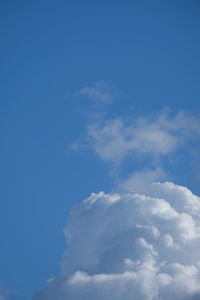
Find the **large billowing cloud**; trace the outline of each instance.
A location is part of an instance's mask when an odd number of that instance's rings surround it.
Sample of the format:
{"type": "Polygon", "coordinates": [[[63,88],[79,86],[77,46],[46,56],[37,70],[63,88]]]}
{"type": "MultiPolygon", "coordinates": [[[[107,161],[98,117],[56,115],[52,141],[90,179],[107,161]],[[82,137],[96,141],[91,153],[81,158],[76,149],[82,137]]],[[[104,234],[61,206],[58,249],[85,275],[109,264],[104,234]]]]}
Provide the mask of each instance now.
{"type": "Polygon", "coordinates": [[[154,183],[145,188],[144,193],[135,191],[134,192],[106,194],[102,192],[92,195],[78,206],[72,210],[68,225],[65,230],[68,246],[63,258],[61,276],[57,279],[49,279],[47,288],[34,298],[40,300],[142,300],[184,300],[199,299],[200,281],[200,199],[186,188],[169,182],[164,183],[154,183]]]}
{"type": "MultiPolygon", "coordinates": [[[[112,119],[100,118],[88,127],[89,144],[102,160],[110,162],[110,166],[120,166],[123,161],[130,157],[136,160],[145,158],[151,165],[145,164],[126,178],[119,178],[117,184],[118,193],[105,194],[104,192],[93,194],[79,205],[73,209],[65,232],[67,243],[67,248],[63,256],[60,278],[50,278],[45,289],[35,296],[34,300],[175,300],[189,300],[200,299],[200,198],[196,196],[188,189],[169,182],[161,183],[156,181],[165,179],[167,175],[160,162],[165,157],[169,156],[183,146],[189,145],[191,141],[195,142],[200,136],[199,131],[200,119],[191,114],[180,112],[171,116],[166,110],[155,115],[137,118],[127,123],[124,119],[118,118],[112,119]]],[[[80,93],[108,103],[112,95],[108,91],[108,87],[99,83],[94,86],[84,89],[80,93]]]]}

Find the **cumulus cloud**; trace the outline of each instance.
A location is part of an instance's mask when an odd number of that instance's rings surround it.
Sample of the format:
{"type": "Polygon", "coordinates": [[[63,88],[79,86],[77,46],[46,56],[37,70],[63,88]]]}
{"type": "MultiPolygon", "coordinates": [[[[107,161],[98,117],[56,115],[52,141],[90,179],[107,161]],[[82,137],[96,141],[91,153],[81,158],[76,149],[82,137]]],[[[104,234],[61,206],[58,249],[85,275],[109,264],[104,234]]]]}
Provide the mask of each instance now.
{"type": "Polygon", "coordinates": [[[112,102],[117,98],[118,91],[107,82],[103,81],[98,81],[93,84],[93,85],[82,88],[79,92],[80,95],[85,95],[98,104],[108,104],[112,102]]]}
{"type": "MultiPolygon", "coordinates": [[[[179,148],[200,137],[200,119],[194,115],[184,112],[173,114],[165,110],[155,115],[151,115],[141,118],[135,118],[128,122],[121,118],[110,119],[106,118],[98,119],[88,127],[89,144],[101,159],[118,166],[127,158],[143,159],[143,168],[130,175],[125,179],[118,177],[116,192],[107,194],[103,192],[95,193],[72,210],[69,220],[64,232],[67,240],[67,248],[63,255],[60,277],[48,279],[47,287],[35,296],[33,300],[125,300],[173,300],[200,300],[200,198],[185,187],[167,181],[162,183],[158,180],[166,180],[168,175],[161,166],[160,159],[175,153],[179,148]],[[150,162],[148,166],[144,161],[150,162]]],[[[110,102],[114,96],[109,91],[108,87],[101,82],[83,89],[80,93],[102,102],[110,102]]],[[[79,147],[78,143],[75,148],[79,147]]]]}
{"type": "Polygon", "coordinates": [[[34,300],[86,300],[91,299],[100,300],[134,300],[169,300],[173,299],[182,300],[200,299],[200,251],[200,198],[195,195],[188,189],[170,182],[161,183],[157,182],[148,185],[148,189],[141,190],[134,187],[134,191],[105,194],[104,192],[94,193],[79,205],[73,209],[65,233],[68,245],[63,257],[61,277],[49,280],[47,288],[39,293],[34,300]]]}
{"type": "Polygon", "coordinates": [[[101,120],[101,122],[88,126],[88,134],[91,139],[91,145],[94,151],[104,160],[110,161],[118,164],[129,155],[139,158],[140,157],[148,157],[156,159],[173,153],[187,142],[200,136],[200,119],[191,114],[180,112],[172,116],[167,111],[163,111],[153,117],[149,116],[134,119],[127,124],[124,120],[120,118],[101,120]]]}

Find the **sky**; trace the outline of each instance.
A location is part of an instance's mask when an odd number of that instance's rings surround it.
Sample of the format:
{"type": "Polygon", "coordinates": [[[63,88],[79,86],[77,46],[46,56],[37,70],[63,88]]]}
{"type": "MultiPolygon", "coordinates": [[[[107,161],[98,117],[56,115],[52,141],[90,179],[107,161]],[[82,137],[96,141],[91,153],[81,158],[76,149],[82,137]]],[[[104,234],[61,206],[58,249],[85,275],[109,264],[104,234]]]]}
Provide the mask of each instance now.
{"type": "MultiPolygon", "coordinates": [[[[166,229],[173,223],[168,217],[166,224],[161,226],[164,246],[176,249],[180,247],[182,255],[178,273],[185,274],[182,278],[187,281],[186,264],[198,269],[196,256],[191,262],[187,254],[194,246],[184,244],[187,234],[179,228],[176,222],[182,222],[182,214],[188,214],[191,222],[199,222],[191,203],[197,206],[195,195],[200,195],[199,147],[200,75],[200,18],[200,1],[146,1],[52,1],[1,1],[0,5],[0,25],[1,47],[0,51],[1,71],[0,110],[1,160],[0,259],[0,300],[26,300],[36,297],[40,300],[70,299],[86,300],[80,297],[96,297],[96,291],[109,290],[109,294],[99,294],[102,298],[111,300],[112,290],[109,285],[98,286],[98,274],[108,274],[102,280],[115,287],[120,278],[110,279],[109,274],[114,273],[126,282],[127,274],[118,262],[123,249],[115,252],[113,264],[105,266],[109,256],[99,252],[99,256],[88,262],[83,252],[94,254],[90,240],[97,236],[102,242],[98,249],[103,249],[123,232],[128,239],[130,223],[135,226],[146,226],[141,210],[146,206],[138,203],[138,211],[133,211],[133,217],[140,218],[141,224],[132,223],[132,216],[122,217],[120,228],[109,225],[113,230],[114,238],[110,237],[112,231],[105,231],[104,237],[99,230],[101,223],[91,223],[94,216],[106,221],[107,203],[113,203],[109,219],[119,223],[119,208],[132,211],[132,202],[124,201],[130,192],[134,203],[139,201],[135,193],[148,195],[151,199],[162,196],[168,204],[168,188],[176,204],[178,192],[186,202],[181,206],[178,202],[168,216],[176,216],[174,235],[177,239],[183,239],[178,246],[166,229]],[[69,277],[74,286],[81,280],[89,285],[80,287],[80,295],[75,295],[72,286],[62,293],[58,287],[69,277]],[[70,211],[86,198],[93,203],[85,225],[85,204],[80,204],[78,212],[70,217],[70,211]],[[153,181],[171,181],[171,185],[151,186],[153,181]],[[46,280],[55,277],[57,281],[48,290],[46,280]],[[72,249],[65,244],[72,229],[72,249]],[[83,228],[94,226],[95,234],[88,231],[84,232],[83,228]],[[77,238],[77,243],[73,244],[73,233],[77,238]],[[97,268],[95,260],[102,260],[97,268]],[[34,297],[43,288],[43,294],[34,297]],[[179,186],[185,186],[188,190],[182,190],[179,186]],[[79,266],[74,261],[81,261],[79,266]],[[85,236],[84,242],[80,236],[85,236]]],[[[162,245],[151,239],[147,241],[144,235],[138,235],[136,247],[144,247],[144,257],[137,258],[145,264],[146,251],[150,253],[152,274],[156,273],[157,252],[163,260],[177,259],[176,255],[167,256],[162,245]]],[[[155,300],[154,287],[149,285],[148,294],[153,298],[145,298],[144,287],[136,293],[140,299],[155,300]]],[[[130,272],[134,266],[133,258],[123,256],[130,272]]],[[[160,276],[158,282],[162,297],[170,297],[160,286],[160,276]]],[[[195,294],[198,290],[198,285],[187,290],[195,294]]],[[[149,211],[162,202],[156,204],[152,200],[149,211]]],[[[167,276],[175,276],[166,267],[167,276]]],[[[150,221],[156,228],[156,217],[150,221]]],[[[198,236],[194,225],[194,238],[198,236]]],[[[177,281],[172,288],[176,291],[177,281]]],[[[180,291],[180,300],[184,293],[180,291]]],[[[135,279],[139,273],[134,273],[135,279]]]]}

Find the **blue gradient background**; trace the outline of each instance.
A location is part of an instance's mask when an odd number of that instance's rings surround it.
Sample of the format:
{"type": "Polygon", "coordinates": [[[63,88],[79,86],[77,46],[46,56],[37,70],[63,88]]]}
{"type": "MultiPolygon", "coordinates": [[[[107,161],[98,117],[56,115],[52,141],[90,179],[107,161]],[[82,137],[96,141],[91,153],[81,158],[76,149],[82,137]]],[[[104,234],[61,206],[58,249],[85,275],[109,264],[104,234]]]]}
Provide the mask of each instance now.
{"type": "MultiPolygon", "coordinates": [[[[34,292],[43,287],[46,279],[59,273],[59,263],[65,244],[63,229],[70,209],[74,204],[88,196],[92,192],[112,189],[112,184],[105,166],[95,155],[89,152],[73,153],[68,150],[68,146],[84,133],[89,111],[92,109],[88,101],[76,96],[76,92],[85,86],[91,85],[98,80],[108,81],[126,94],[115,107],[115,114],[124,116],[132,109],[138,113],[147,114],[167,106],[176,111],[180,109],[185,110],[199,111],[200,107],[200,17],[200,1],[90,1],[49,1],[45,0],[35,1],[2,1],[0,5],[0,33],[1,41],[0,58],[1,62],[0,117],[1,146],[0,151],[1,167],[0,180],[1,184],[0,193],[0,235],[1,239],[0,254],[0,279],[7,281],[8,287],[18,292],[10,298],[17,300],[31,299],[34,292]]],[[[185,184],[196,193],[200,192],[198,178],[193,179],[190,164],[198,165],[199,159],[188,163],[182,152],[184,164],[173,170],[178,179],[178,183],[185,184]]]]}

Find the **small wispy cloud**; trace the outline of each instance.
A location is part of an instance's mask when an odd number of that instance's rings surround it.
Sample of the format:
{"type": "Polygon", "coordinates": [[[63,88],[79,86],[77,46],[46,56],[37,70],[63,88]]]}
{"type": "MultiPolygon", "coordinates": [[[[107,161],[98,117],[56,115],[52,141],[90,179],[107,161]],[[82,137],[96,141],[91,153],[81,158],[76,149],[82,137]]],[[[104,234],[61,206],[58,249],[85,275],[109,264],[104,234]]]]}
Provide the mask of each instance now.
{"type": "Polygon", "coordinates": [[[88,134],[91,139],[91,148],[99,155],[101,159],[109,161],[118,164],[124,160],[128,155],[134,157],[135,159],[139,157],[150,157],[153,159],[157,159],[168,155],[175,152],[177,150],[187,142],[200,136],[200,118],[185,112],[180,112],[174,115],[170,115],[167,111],[162,111],[155,116],[148,116],[141,118],[137,118],[127,124],[121,118],[109,119],[104,119],[97,123],[94,123],[88,126],[88,134]]]}
{"type": "Polygon", "coordinates": [[[93,103],[103,105],[112,103],[118,96],[118,91],[112,85],[105,81],[98,81],[93,84],[93,85],[82,88],[78,93],[80,95],[84,95],[90,98],[93,102],[93,103]]]}
{"type": "Polygon", "coordinates": [[[161,167],[157,167],[155,168],[146,168],[139,170],[136,171],[130,175],[126,178],[118,180],[118,187],[121,191],[130,192],[137,192],[144,193],[144,195],[147,191],[148,193],[149,187],[152,183],[152,182],[156,182],[162,180],[162,181],[168,179],[169,176],[165,170],[164,171],[161,167]]]}

